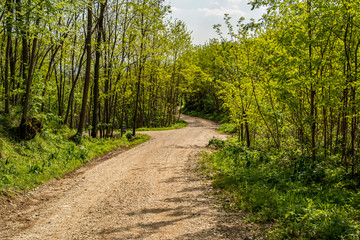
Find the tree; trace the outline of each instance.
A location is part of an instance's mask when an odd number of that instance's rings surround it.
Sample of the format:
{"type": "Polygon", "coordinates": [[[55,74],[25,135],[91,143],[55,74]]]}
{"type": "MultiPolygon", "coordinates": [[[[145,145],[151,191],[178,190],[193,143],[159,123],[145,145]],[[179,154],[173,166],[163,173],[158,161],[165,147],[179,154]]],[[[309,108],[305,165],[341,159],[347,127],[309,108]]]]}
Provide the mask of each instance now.
{"type": "Polygon", "coordinates": [[[85,44],[87,57],[86,62],[85,79],[83,93],[81,110],[79,123],[77,132],[75,136],[80,137],[82,136],[85,123],[88,95],[90,84],[90,77],[91,79],[90,73],[91,69],[92,49],[92,42],[91,44],[92,36],[92,7],[91,2],[90,2],[87,9],[87,28],[85,44]]]}

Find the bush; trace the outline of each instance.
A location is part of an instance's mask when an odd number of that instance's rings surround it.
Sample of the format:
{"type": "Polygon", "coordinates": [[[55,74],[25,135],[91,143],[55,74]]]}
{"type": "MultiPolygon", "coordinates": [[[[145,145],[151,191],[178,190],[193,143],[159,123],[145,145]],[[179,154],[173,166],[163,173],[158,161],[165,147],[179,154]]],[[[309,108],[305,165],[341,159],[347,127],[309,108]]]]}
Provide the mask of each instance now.
{"type": "Polygon", "coordinates": [[[224,147],[225,145],[225,141],[214,138],[213,138],[209,141],[208,145],[209,147],[213,146],[215,149],[219,149],[224,147]]]}
{"type": "Polygon", "coordinates": [[[131,141],[134,137],[134,135],[130,132],[126,132],[125,136],[128,141],[131,141]]]}

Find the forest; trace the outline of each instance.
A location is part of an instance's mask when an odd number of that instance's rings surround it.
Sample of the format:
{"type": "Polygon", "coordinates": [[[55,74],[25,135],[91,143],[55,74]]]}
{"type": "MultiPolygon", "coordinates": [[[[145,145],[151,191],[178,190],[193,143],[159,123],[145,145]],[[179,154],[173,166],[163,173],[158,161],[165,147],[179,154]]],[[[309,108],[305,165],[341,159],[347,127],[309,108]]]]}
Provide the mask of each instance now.
{"type": "Polygon", "coordinates": [[[169,125],[174,122],[174,115],[178,99],[185,82],[183,71],[186,66],[186,52],[190,50],[191,42],[190,34],[182,21],[169,22],[164,18],[171,10],[160,1],[11,1],[2,2],[1,60],[2,100],[4,114],[15,113],[19,115],[20,137],[25,139],[34,137],[29,126],[33,117],[41,118],[44,122],[54,120],[73,128],[77,128],[77,135],[81,136],[84,129],[90,129],[91,135],[96,138],[99,133],[103,137],[112,135],[114,128],[119,128],[124,124],[132,127],[135,132],[136,127],[153,127],[169,125]]]}
{"type": "MultiPolygon", "coordinates": [[[[139,127],[153,128],[173,126],[177,121],[177,109],[183,107],[183,113],[211,119],[224,124],[218,129],[233,136],[227,141],[212,139],[209,144],[218,150],[212,154],[205,154],[201,164],[205,175],[211,178],[215,187],[221,189],[223,199],[232,199],[229,208],[247,211],[250,219],[258,224],[271,224],[266,230],[269,239],[359,239],[360,233],[360,115],[359,75],[360,19],[360,2],[356,0],[253,0],[248,3],[254,8],[266,7],[267,11],[259,21],[239,19],[235,27],[229,14],[224,16],[224,22],[213,26],[219,37],[201,45],[193,45],[190,31],[183,21],[170,19],[171,9],[161,0],[104,0],[100,1],[8,0],[0,2],[0,122],[0,173],[1,191],[28,188],[18,176],[27,171],[33,175],[34,186],[45,180],[37,175],[55,175],[50,163],[59,155],[70,153],[86,162],[89,156],[101,154],[88,152],[83,148],[92,144],[105,146],[125,125],[130,131],[122,141],[133,139],[143,141],[144,136],[134,137],[139,127]],[[54,153],[49,145],[44,157],[36,154],[37,161],[31,162],[33,149],[44,149],[44,143],[53,141],[68,146],[54,153]],[[19,159],[23,155],[24,168],[20,166],[19,159]],[[13,151],[19,151],[12,159],[13,151]]],[[[54,163],[58,170],[64,165],[54,163]]]]}

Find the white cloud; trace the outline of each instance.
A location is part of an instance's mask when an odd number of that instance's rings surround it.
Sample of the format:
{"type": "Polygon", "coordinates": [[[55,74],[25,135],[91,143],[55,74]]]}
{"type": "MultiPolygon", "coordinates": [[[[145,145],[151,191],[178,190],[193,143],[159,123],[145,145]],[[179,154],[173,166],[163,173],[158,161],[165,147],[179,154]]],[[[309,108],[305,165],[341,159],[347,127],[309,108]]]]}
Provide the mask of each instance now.
{"type": "Polygon", "coordinates": [[[196,9],[200,12],[202,12],[206,15],[204,16],[224,16],[224,14],[230,14],[230,16],[246,16],[247,14],[243,11],[237,8],[231,8],[233,9],[222,7],[218,8],[212,8],[214,9],[206,8],[200,8],[196,9]]]}
{"type": "Polygon", "coordinates": [[[182,9],[175,7],[171,7],[172,12],[177,12],[177,13],[182,11],[182,9]]]}
{"type": "MultiPolygon", "coordinates": [[[[237,21],[240,17],[259,19],[266,10],[262,8],[250,11],[251,7],[247,4],[250,0],[165,0],[168,4],[172,6],[172,17],[175,19],[182,19],[193,33],[194,41],[195,44],[203,44],[209,39],[218,37],[213,28],[213,24],[220,24],[224,25],[224,14],[227,13],[232,17],[231,22],[235,28],[237,21]]],[[[226,25],[222,31],[223,31],[225,37],[227,32],[226,25]]]]}

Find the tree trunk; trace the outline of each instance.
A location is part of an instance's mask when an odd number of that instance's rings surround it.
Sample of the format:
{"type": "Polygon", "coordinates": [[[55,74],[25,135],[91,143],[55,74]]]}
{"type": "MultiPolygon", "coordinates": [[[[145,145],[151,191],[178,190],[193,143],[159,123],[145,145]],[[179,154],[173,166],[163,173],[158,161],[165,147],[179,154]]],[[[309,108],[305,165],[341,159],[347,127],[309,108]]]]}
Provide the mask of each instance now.
{"type": "Polygon", "coordinates": [[[91,48],[92,20],[92,7],[90,2],[87,10],[88,14],[87,19],[87,34],[85,42],[85,45],[87,54],[86,67],[85,78],[83,94],[82,104],[79,123],[78,128],[76,135],[77,137],[81,137],[83,133],[83,130],[85,125],[86,115],[88,96],[89,88],[90,84],[91,58],[91,48]]]}
{"type": "Polygon", "coordinates": [[[13,11],[12,4],[12,0],[7,0],[6,3],[6,11],[8,15],[7,19],[6,20],[6,26],[7,42],[5,56],[5,72],[4,85],[5,95],[4,93],[5,101],[5,112],[7,115],[10,111],[10,100],[9,71],[9,65],[11,60],[12,54],[12,25],[12,15],[13,11]]]}
{"type": "Polygon", "coordinates": [[[97,39],[96,54],[94,74],[93,104],[93,110],[92,129],[91,136],[95,138],[97,137],[98,127],[99,102],[99,77],[100,73],[101,43],[101,38],[103,30],[103,17],[105,9],[106,3],[101,2],[101,7],[98,26],[97,33],[97,39]]]}
{"type": "MultiPolygon", "coordinates": [[[[38,36],[36,33],[33,40],[31,56],[29,67],[28,70],[26,85],[26,90],[24,102],[23,111],[20,126],[20,137],[22,138],[26,138],[25,134],[26,134],[24,127],[25,127],[28,114],[30,97],[31,97],[31,90],[33,74],[34,69],[35,65],[36,52],[37,48],[38,36]]],[[[40,22],[40,18],[39,17],[36,21],[36,26],[38,26],[40,22]]]]}
{"type": "MultiPolygon", "coordinates": [[[[311,152],[312,160],[315,161],[316,159],[316,107],[315,102],[316,92],[314,84],[315,83],[311,83],[310,92],[310,110],[311,130],[311,152]]],[[[312,38],[312,30],[311,19],[309,15],[308,17],[308,30],[309,44],[308,48],[309,54],[309,73],[310,81],[314,80],[313,79],[312,68],[312,42],[311,44],[312,38]]],[[[310,16],[311,12],[312,6],[311,0],[307,0],[308,13],[310,16]]]]}

